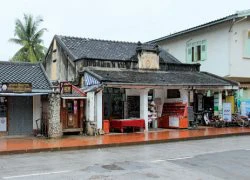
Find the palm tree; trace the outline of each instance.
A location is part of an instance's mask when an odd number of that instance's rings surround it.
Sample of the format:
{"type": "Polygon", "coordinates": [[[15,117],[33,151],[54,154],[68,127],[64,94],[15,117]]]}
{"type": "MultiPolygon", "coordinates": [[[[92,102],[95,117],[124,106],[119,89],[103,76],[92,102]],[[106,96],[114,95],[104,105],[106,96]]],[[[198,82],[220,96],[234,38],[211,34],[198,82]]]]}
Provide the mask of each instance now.
{"type": "Polygon", "coordinates": [[[47,50],[43,45],[43,41],[41,38],[46,30],[45,28],[38,30],[38,27],[43,20],[42,18],[38,17],[37,16],[35,20],[32,15],[30,15],[24,14],[24,22],[23,22],[19,19],[18,18],[15,22],[15,32],[14,36],[17,36],[17,38],[12,38],[8,41],[18,44],[22,46],[15,54],[12,58],[11,60],[14,61],[31,62],[33,63],[41,61],[45,55],[46,50],[47,50]]]}

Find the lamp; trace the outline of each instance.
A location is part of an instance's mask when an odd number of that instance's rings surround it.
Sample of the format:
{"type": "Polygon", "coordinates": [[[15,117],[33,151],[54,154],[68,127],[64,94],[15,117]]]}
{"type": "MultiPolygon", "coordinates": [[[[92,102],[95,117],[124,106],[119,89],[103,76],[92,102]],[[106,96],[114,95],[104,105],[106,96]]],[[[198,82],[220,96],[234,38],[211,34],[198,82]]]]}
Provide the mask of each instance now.
{"type": "Polygon", "coordinates": [[[229,91],[225,90],[225,96],[228,96],[228,92],[229,91]]]}
{"type": "Polygon", "coordinates": [[[207,97],[210,97],[211,95],[211,91],[209,89],[207,92],[207,97]]]}

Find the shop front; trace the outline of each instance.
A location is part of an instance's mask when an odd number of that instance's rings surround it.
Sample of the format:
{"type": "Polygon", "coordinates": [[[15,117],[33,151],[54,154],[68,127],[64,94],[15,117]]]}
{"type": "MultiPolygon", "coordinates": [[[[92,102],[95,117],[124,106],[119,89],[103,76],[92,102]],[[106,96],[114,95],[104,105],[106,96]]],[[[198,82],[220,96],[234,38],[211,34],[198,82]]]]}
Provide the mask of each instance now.
{"type": "Polygon", "coordinates": [[[63,82],[60,84],[61,90],[61,112],[62,132],[65,133],[70,133],[77,132],[82,134],[85,129],[85,108],[86,94],[84,93],[78,88],[67,82],[63,82]]]}
{"type": "MultiPolygon", "coordinates": [[[[47,96],[49,93],[32,93],[32,85],[29,83],[8,83],[7,87],[7,90],[2,90],[0,94],[0,135],[36,135],[41,130],[42,118],[42,107],[43,105],[41,96],[47,96]],[[27,85],[31,88],[22,89],[23,85],[27,85]],[[10,90],[8,90],[12,85],[16,86],[10,90]]],[[[3,84],[0,86],[4,86],[7,84],[3,84]]]]}
{"type": "Polygon", "coordinates": [[[46,75],[43,69],[41,64],[22,63],[4,62],[0,62],[0,136],[2,135],[6,136],[7,135],[15,136],[26,135],[35,135],[41,132],[42,127],[43,123],[43,116],[43,109],[46,109],[46,104],[47,100],[42,100],[47,98],[48,94],[52,92],[51,84],[46,75]]]}
{"type": "Polygon", "coordinates": [[[109,130],[111,131],[121,131],[119,132],[141,130],[139,131],[161,128],[188,128],[190,119],[195,115],[190,115],[191,112],[194,113],[212,108],[214,113],[222,114],[222,103],[232,100],[231,96],[238,88],[238,84],[230,81],[201,72],[182,72],[182,73],[171,71],[170,72],[164,71],[110,70],[91,69],[84,72],[89,76],[92,75],[96,82],[100,82],[98,91],[92,92],[93,96],[93,103],[96,110],[93,115],[93,121],[97,122],[98,128],[103,128],[103,124],[109,122],[109,130]],[[103,112],[101,115],[96,112],[103,112]],[[192,80],[199,77],[196,81],[192,80]]]}

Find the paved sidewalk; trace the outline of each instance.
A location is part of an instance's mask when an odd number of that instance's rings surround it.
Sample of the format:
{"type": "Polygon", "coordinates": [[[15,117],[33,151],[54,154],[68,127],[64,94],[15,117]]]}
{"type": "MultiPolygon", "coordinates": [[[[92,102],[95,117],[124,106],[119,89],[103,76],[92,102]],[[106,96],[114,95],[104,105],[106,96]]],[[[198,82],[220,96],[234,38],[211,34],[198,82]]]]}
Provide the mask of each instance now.
{"type": "Polygon", "coordinates": [[[141,144],[145,144],[167,142],[179,141],[184,140],[203,139],[220,137],[240,135],[250,135],[250,128],[243,128],[239,127],[229,128],[217,128],[205,127],[197,130],[180,130],[166,129],[148,132],[135,133],[113,134],[108,134],[101,136],[89,137],[91,136],[69,136],[58,139],[51,139],[31,137],[18,137],[20,138],[2,137],[0,139],[0,154],[5,154],[33,152],[47,151],[68,150],[78,149],[101,148],[115,146],[136,145],[141,144]]]}

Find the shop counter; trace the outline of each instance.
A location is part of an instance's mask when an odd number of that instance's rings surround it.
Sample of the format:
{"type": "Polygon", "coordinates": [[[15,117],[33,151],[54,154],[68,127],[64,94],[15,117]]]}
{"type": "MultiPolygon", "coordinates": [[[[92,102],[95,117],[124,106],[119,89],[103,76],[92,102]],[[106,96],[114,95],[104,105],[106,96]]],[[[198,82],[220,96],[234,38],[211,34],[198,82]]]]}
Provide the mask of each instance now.
{"type": "Polygon", "coordinates": [[[112,119],[110,122],[110,128],[113,129],[118,129],[123,133],[124,128],[128,127],[132,127],[134,132],[135,127],[136,128],[141,128],[145,129],[145,120],[143,119],[112,119]]]}

